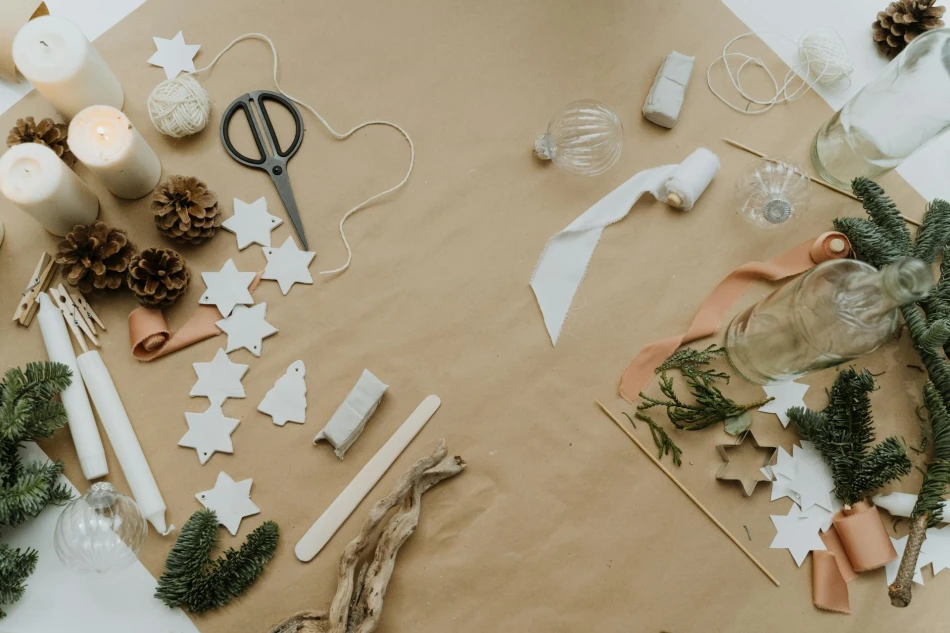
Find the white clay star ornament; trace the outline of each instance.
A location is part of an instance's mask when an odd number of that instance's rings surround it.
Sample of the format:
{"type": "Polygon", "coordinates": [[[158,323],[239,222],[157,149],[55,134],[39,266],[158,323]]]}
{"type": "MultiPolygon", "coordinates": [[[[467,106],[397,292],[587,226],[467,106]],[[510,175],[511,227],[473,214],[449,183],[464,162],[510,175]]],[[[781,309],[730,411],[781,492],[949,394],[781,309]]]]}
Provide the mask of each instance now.
{"type": "Polygon", "coordinates": [[[149,59],[147,63],[164,68],[168,80],[174,79],[181,72],[195,72],[196,68],[193,60],[200,49],[200,45],[189,45],[185,43],[183,34],[180,30],[171,40],[157,37],[152,38],[157,50],[149,59]]]}
{"type": "Polygon", "coordinates": [[[198,303],[205,305],[215,305],[223,317],[229,316],[236,305],[250,305],[254,303],[249,288],[257,273],[239,271],[232,259],[228,259],[219,272],[205,272],[201,274],[207,288],[198,303]]]}
{"type": "Polygon", "coordinates": [[[241,520],[245,517],[257,514],[261,511],[249,498],[253,479],[247,479],[236,482],[226,473],[221,471],[217,478],[214,488],[195,494],[198,501],[205,507],[215,512],[219,522],[233,535],[237,534],[241,520]]]}
{"type": "Polygon", "coordinates": [[[928,558],[932,565],[932,570],[934,575],[945,569],[950,569],[950,526],[946,526],[942,528],[929,528],[926,532],[926,538],[925,543],[928,553],[928,558]]]}
{"type": "Polygon", "coordinates": [[[271,231],[282,223],[282,219],[268,213],[266,199],[262,197],[251,203],[246,203],[234,197],[234,214],[222,223],[223,228],[235,234],[237,242],[238,249],[242,250],[253,243],[269,248],[271,244],[271,231]]]}
{"type": "Polygon", "coordinates": [[[216,322],[217,327],[228,335],[225,352],[229,353],[235,350],[243,348],[248,350],[255,356],[260,357],[263,339],[277,333],[277,329],[265,320],[267,303],[260,303],[251,307],[241,306],[235,306],[233,312],[229,317],[216,322]]]}
{"type": "Polygon", "coordinates": [[[226,417],[220,407],[216,405],[211,405],[208,410],[202,413],[185,412],[185,416],[189,428],[187,432],[180,440],[178,446],[192,448],[197,451],[199,461],[203,466],[215,452],[233,453],[233,444],[230,436],[239,424],[239,420],[226,417]]]}
{"type": "Polygon", "coordinates": [[[774,515],[770,517],[778,532],[769,547],[773,549],[788,549],[799,567],[802,565],[809,552],[817,550],[826,550],[825,546],[819,535],[819,530],[822,524],[822,517],[804,517],[798,507],[793,504],[787,516],[774,515]]]}
{"type": "Polygon", "coordinates": [[[834,488],[834,481],[830,470],[819,451],[815,448],[811,442],[802,441],[800,446],[794,446],[793,451],[795,466],[795,473],[790,485],[791,489],[799,495],[802,510],[807,511],[814,505],[818,505],[831,512],[835,507],[835,502],[832,492],[834,488]]]}
{"type": "Polygon", "coordinates": [[[309,251],[301,251],[292,238],[288,237],[280,248],[264,247],[263,251],[267,262],[262,278],[266,280],[276,280],[279,284],[282,294],[287,295],[294,284],[299,283],[312,284],[313,280],[309,268],[316,254],[309,251]]]}
{"type": "MultiPolygon", "coordinates": [[[[890,586],[896,579],[907,542],[909,536],[905,536],[899,539],[890,538],[898,557],[885,565],[885,577],[887,585],[890,586]]],[[[927,546],[928,542],[926,539],[921,548],[920,553],[914,571],[913,582],[922,585],[924,584],[923,576],[921,570],[925,566],[931,562],[929,552],[927,546]]]]}
{"type": "Polygon", "coordinates": [[[246,394],[241,381],[249,366],[232,362],[224,349],[219,349],[212,361],[192,364],[199,379],[191,389],[190,396],[195,397],[207,397],[213,405],[221,406],[227,398],[245,398],[246,394]]]}
{"type": "Polygon", "coordinates": [[[792,381],[783,381],[769,384],[763,387],[767,395],[775,399],[757,409],[762,412],[773,413],[778,417],[784,428],[788,426],[789,420],[786,412],[791,407],[805,407],[803,398],[809,387],[803,384],[792,381]]]}
{"type": "Polygon", "coordinates": [[[299,360],[291,364],[284,375],[277,379],[273,388],[269,390],[258,407],[259,411],[272,417],[273,423],[279,426],[283,426],[288,422],[305,423],[307,402],[306,401],[305,366],[303,361],[299,360]]]}

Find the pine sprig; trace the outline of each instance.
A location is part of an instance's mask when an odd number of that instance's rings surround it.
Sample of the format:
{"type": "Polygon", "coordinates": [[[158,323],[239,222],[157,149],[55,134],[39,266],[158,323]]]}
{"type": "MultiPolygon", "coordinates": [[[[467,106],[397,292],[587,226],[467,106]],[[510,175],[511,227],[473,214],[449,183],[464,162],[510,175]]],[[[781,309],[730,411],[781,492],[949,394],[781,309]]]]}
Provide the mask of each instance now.
{"type": "MultiPolygon", "coordinates": [[[[639,411],[634,414],[636,418],[648,424],[654,443],[658,450],[657,458],[662,459],[664,455],[671,455],[672,462],[677,466],[681,466],[682,462],[681,457],[682,451],[669,436],[664,429],[651,418],[639,411]]],[[[622,413],[636,430],[636,425],[632,418],[625,412],[622,413]]]]}
{"type": "MultiPolygon", "coordinates": [[[[21,550],[15,549],[4,543],[0,542],[0,605],[6,605],[13,604],[21,598],[26,588],[26,579],[34,572],[38,559],[38,553],[32,549],[21,550]]],[[[0,619],[4,618],[7,614],[0,608],[0,619]]]]}
{"type": "Polygon", "coordinates": [[[166,560],[165,570],[159,580],[155,597],[171,608],[181,606],[194,613],[201,613],[224,605],[247,590],[257,579],[273,556],[278,543],[279,529],[276,523],[268,521],[253,530],[239,550],[229,549],[216,559],[210,558],[218,545],[218,521],[214,511],[203,509],[194,513],[183,527],[166,560]]]}
{"type": "Polygon", "coordinates": [[[725,354],[726,349],[713,344],[702,350],[695,350],[691,348],[685,348],[674,353],[655,370],[655,374],[660,374],[676,368],[686,377],[695,379],[707,385],[711,384],[716,380],[722,380],[728,384],[730,378],[728,374],[710,369],[702,368],[725,354]]]}
{"type": "Polygon", "coordinates": [[[944,402],[933,383],[928,380],[923,389],[924,403],[929,413],[934,451],[933,459],[928,464],[917,501],[912,511],[911,518],[915,519],[921,516],[927,516],[927,527],[934,527],[942,522],[944,495],[950,482],[950,416],[944,402]]]}

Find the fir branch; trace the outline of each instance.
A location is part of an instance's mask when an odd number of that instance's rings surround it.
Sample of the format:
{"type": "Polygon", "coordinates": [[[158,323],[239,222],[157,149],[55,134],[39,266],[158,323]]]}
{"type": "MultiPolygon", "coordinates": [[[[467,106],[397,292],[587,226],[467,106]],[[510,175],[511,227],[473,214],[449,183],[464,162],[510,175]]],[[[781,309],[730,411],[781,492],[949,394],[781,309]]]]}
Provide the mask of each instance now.
{"type": "MultiPolygon", "coordinates": [[[[21,550],[12,548],[7,544],[0,542],[0,605],[11,605],[21,598],[26,588],[26,580],[33,572],[38,561],[38,553],[32,549],[21,550]]],[[[0,608],[0,619],[4,618],[7,614],[0,608]]]]}
{"type": "MultiPolygon", "coordinates": [[[[662,459],[664,455],[671,454],[674,465],[678,466],[682,465],[681,457],[682,451],[669,436],[663,428],[650,417],[638,411],[634,414],[636,418],[648,424],[654,442],[658,450],[657,458],[662,459]]],[[[623,411],[624,414],[636,430],[636,425],[630,415],[623,411]]]]}
{"type": "Polygon", "coordinates": [[[927,263],[933,263],[937,256],[950,241],[950,204],[943,200],[935,199],[927,205],[921,224],[918,229],[912,252],[913,256],[927,263]]]}
{"type": "Polygon", "coordinates": [[[899,211],[893,202],[878,184],[864,177],[857,177],[852,183],[852,189],[855,195],[861,202],[874,224],[881,228],[894,247],[899,251],[902,256],[909,256],[911,252],[911,236],[899,211]]]}
{"type": "Polygon", "coordinates": [[[950,482],[950,415],[934,384],[929,381],[924,386],[923,394],[925,407],[927,408],[932,432],[932,440],[934,448],[934,456],[928,465],[917,500],[911,515],[912,520],[922,516],[927,516],[927,527],[934,527],[942,522],[944,495],[950,482]]]}
{"type": "Polygon", "coordinates": [[[260,575],[274,554],[278,543],[279,529],[276,523],[267,521],[253,531],[238,551],[230,548],[214,561],[210,556],[218,547],[218,522],[214,511],[202,509],[192,515],[182,529],[166,560],[165,570],[158,582],[155,597],[171,608],[181,606],[194,613],[199,613],[222,606],[248,589],[260,575]]]}
{"type": "Polygon", "coordinates": [[[845,234],[848,238],[855,253],[862,259],[877,268],[881,268],[901,258],[901,251],[892,244],[882,230],[867,220],[863,219],[847,217],[834,219],[833,224],[836,230],[845,234]]]}

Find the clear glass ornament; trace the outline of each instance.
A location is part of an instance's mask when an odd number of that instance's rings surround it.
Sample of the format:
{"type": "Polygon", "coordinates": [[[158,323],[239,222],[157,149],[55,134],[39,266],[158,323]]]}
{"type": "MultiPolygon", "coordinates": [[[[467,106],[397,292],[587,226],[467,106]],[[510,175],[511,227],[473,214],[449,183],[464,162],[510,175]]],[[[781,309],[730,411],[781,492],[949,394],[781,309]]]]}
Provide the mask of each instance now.
{"type": "Polygon", "coordinates": [[[82,572],[106,573],[125,568],[134,562],[145,541],[147,533],[147,522],[132,498],[120,493],[109,483],[102,482],[93,484],[85,494],[66,505],[57,522],[54,537],[54,544],[57,555],[64,566],[82,572]]]}
{"type": "Polygon", "coordinates": [[[741,375],[752,382],[761,384],[793,378],[809,372],[844,363],[875,350],[892,336],[898,325],[899,306],[925,298],[934,284],[931,268],[919,259],[904,258],[880,270],[857,260],[841,259],[825,262],[774,292],[736,317],[727,330],[725,345],[730,362],[741,375]]]}
{"type": "Polygon", "coordinates": [[[603,173],[619,161],[623,147],[623,127],[619,117],[602,103],[592,100],[581,100],[570,103],[552,117],[545,133],[538,136],[535,142],[535,152],[540,159],[549,160],[564,170],[584,176],[595,176],[603,173]]]}
{"type": "Polygon", "coordinates": [[[765,158],[750,164],[737,179],[735,187],[735,195],[741,216],[755,226],[768,229],[780,228],[801,215],[807,210],[810,197],[811,182],[804,170],[796,164],[779,159],[765,158]]]}

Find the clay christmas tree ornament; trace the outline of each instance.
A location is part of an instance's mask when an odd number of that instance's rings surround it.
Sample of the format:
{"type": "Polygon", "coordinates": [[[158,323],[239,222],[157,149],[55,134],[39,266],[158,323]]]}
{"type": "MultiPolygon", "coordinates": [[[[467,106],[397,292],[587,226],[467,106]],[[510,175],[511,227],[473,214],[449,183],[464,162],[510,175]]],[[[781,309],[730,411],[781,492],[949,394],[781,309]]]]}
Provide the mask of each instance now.
{"type": "Polygon", "coordinates": [[[298,360],[291,364],[284,375],[277,380],[273,388],[269,390],[258,407],[259,411],[272,417],[273,423],[279,426],[283,426],[288,422],[305,423],[307,403],[306,399],[305,368],[303,360],[298,360]]]}
{"type": "Polygon", "coordinates": [[[278,332],[278,330],[265,320],[267,304],[261,303],[249,308],[245,306],[236,306],[231,316],[216,322],[217,327],[228,335],[226,350],[227,353],[243,348],[248,350],[255,356],[260,357],[263,339],[278,332]]]}
{"type": "Polygon", "coordinates": [[[205,305],[215,305],[223,317],[228,317],[236,305],[250,305],[254,303],[249,287],[257,274],[251,272],[242,272],[238,270],[232,259],[228,259],[219,272],[202,272],[202,278],[208,288],[198,303],[205,305]]]}
{"type": "Polygon", "coordinates": [[[195,496],[202,505],[216,513],[219,523],[227,529],[232,535],[236,535],[242,518],[257,514],[261,510],[249,499],[253,479],[246,479],[236,483],[227,473],[220,471],[213,489],[200,492],[195,496]]]}
{"type": "Polygon", "coordinates": [[[287,295],[291,288],[296,283],[312,284],[313,280],[309,268],[315,256],[314,252],[300,250],[292,238],[288,237],[282,246],[278,248],[264,247],[263,251],[267,260],[267,264],[261,279],[278,281],[282,294],[287,295]]]}
{"type": "Polygon", "coordinates": [[[266,199],[262,197],[252,203],[246,203],[234,197],[234,214],[222,223],[222,227],[236,235],[238,249],[242,250],[251,244],[255,243],[267,248],[271,247],[271,231],[282,223],[281,219],[268,213],[266,199]]]}
{"type": "Polygon", "coordinates": [[[227,398],[246,398],[245,391],[241,382],[249,366],[232,362],[224,349],[219,349],[211,362],[200,362],[192,364],[199,379],[191,389],[190,396],[195,397],[207,397],[213,405],[221,406],[227,398]]]}
{"type": "Polygon", "coordinates": [[[212,404],[207,411],[200,413],[186,412],[185,415],[189,429],[177,444],[182,447],[196,449],[201,465],[205,464],[215,452],[233,453],[233,445],[230,436],[239,424],[239,420],[226,417],[219,405],[212,404]]]}

